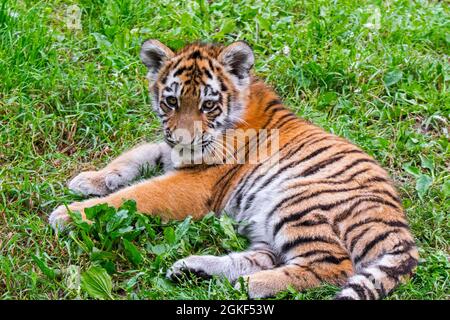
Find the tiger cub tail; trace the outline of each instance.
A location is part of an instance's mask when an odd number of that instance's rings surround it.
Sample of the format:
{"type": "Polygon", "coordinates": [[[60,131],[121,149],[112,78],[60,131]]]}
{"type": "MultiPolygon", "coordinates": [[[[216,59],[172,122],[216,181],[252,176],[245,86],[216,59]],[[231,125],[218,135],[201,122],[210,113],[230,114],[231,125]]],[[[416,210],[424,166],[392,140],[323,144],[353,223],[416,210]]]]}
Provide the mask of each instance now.
{"type": "Polygon", "coordinates": [[[348,248],[355,267],[355,274],[350,277],[335,298],[339,300],[372,299],[380,299],[387,295],[399,284],[411,276],[418,263],[419,254],[416,246],[407,226],[397,221],[387,228],[386,225],[373,226],[370,232],[365,232],[365,234],[370,234],[367,241],[361,241],[361,246],[357,245],[353,245],[348,248]]]}

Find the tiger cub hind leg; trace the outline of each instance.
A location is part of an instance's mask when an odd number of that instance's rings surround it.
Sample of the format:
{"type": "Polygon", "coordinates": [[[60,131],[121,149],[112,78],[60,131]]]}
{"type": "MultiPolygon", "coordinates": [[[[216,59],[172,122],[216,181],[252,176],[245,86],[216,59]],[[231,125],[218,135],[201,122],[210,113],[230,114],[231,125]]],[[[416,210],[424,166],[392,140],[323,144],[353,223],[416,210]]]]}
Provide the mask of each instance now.
{"type": "Polygon", "coordinates": [[[170,147],[165,143],[146,143],[138,146],[126,152],[114,160],[103,169],[96,171],[89,171],[83,172],[74,177],[68,184],[69,189],[74,192],[86,196],[91,195],[104,196],[128,184],[138,177],[144,168],[156,166],[158,163],[162,163],[165,171],[171,170],[170,151],[170,147]]]}
{"type": "Polygon", "coordinates": [[[264,270],[274,268],[277,264],[278,259],[274,252],[267,248],[260,247],[241,252],[232,253],[224,256],[214,256],[210,255],[200,256],[194,255],[177,261],[173,265],[167,272],[167,277],[175,281],[185,275],[193,274],[205,278],[209,278],[213,276],[219,276],[227,278],[231,283],[235,282],[240,276],[250,274],[264,270]]]}
{"type": "MultiPolygon", "coordinates": [[[[255,273],[243,276],[248,286],[248,294],[251,299],[271,297],[291,286],[299,291],[319,286],[324,283],[339,285],[343,285],[346,281],[353,273],[353,267],[350,258],[343,249],[332,246],[328,248],[322,243],[318,243],[317,249],[305,250],[285,262],[286,263],[270,270],[265,270],[255,273]]],[[[236,283],[236,289],[240,289],[240,283],[236,283]]]]}

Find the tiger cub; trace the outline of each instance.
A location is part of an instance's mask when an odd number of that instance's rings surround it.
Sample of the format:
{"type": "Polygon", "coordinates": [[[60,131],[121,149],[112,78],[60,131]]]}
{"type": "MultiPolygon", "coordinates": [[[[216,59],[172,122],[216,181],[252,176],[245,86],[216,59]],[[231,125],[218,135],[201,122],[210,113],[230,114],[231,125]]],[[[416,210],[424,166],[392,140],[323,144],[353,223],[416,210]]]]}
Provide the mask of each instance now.
{"type": "MultiPolygon", "coordinates": [[[[402,280],[411,275],[418,262],[418,253],[397,193],[387,173],[371,157],[344,139],[328,133],[308,122],[299,118],[283,105],[276,93],[262,81],[253,76],[254,55],[248,44],[240,40],[227,46],[202,43],[191,44],[176,52],[156,40],[148,40],[142,46],[140,56],[147,69],[154,110],[162,122],[164,142],[140,145],[120,156],[101,170],[81,173],[69,182],[69,189],[82,194],[101,196],[73,203],[67,207],[82,214],[85,208],[104,202],[118,208],[125,198],[135,200],[140,212],[168,219],[200,218],[212,211],[219,215],[224,211],[239,223],[238,231],[250,239],[251,245],[246,251],[220,256],[190,256],[176,262],[167,272],[168,278],[176,278],[187,272],[205,276],[223,276],[240,286],[239,276],[245,280],[249,298],[270,297],[292,285],[299,291],[325,283],[343,286],[336,299],[379,299],[391,292],[402,280]],[[166,174],[127,186],[138,176],[143,166],[153,166],[159,163],[164,166],[166,174]],[[256,148],[266,142],[266,147],[277,147],[274,153],[253,152],[250,146],[255,139],[242,136],[249,130],[266,133],[264,139],[257,135],[256,148]],[[236,132],[230,141],[225,142],[223,138],[230,131],[236,132]],[[238,151],[243,151],[244,156],[237,159],[238,151]],[[245,141],[238,149],[235,143],[245,141]]],[[[66,207],[61,206],[51,213],[49,220],[53,227],[61,227],[70,220],[66,207]]]]}

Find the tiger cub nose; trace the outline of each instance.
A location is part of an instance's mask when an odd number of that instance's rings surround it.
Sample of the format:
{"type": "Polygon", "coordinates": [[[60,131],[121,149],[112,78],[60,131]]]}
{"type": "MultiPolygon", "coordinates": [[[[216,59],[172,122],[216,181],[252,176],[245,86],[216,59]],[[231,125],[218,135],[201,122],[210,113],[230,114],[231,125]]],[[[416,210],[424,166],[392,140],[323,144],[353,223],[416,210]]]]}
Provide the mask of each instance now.
{"type": "Polygon", "coordinates": [[[190,130],[182,129],[177,129],[172,132],[172,137],[175,142],[182,145],[189,145],[193,143],[193,139],[192,134],[188,131],[190,130]]]}

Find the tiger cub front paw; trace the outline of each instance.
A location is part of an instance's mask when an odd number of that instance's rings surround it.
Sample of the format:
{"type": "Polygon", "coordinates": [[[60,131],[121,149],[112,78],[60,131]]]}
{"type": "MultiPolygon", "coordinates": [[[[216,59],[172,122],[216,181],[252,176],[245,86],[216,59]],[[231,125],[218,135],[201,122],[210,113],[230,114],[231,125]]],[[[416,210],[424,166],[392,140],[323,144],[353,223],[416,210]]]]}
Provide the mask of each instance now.
{"type": "Polygon", "coordinates": [[[63,205],[58,206],[49,216],[48,220],[53,229],[62,231],[71,221],[71,215],[69,214],[69,210],[72,213],[78,212],[81,216],[82,220],[90,224],[93,221],[88,220],[84,212],[85,209],[93,206],[99,204],[97,197],[92,199],[81,202],[73,202],[67,206],[63,205]]]}
{"type": "Polygon", "coordinates": [[[192,274],[198,277],[207,279],[210,278],[213,274],[210,269],[211,269],[211,264],[214,263],[210,257],[206,256],[189,256],[189,257],[179,260],[174,263],[171,268],[167,270],[166,277],[174,281],[180,280],[183,276],[192,274]]]}
{"type": "Polygon", "coordinates": [[[58,207],[49,215],[49,222],[53,229],[56,230],[63,230],[70,220],[70,216],[69,216],[67,208],[62,205],[58,207]]]}
{"type": "Polygon", "coordinates": [[[113,171],[87,171],[81,173],[71,180],[68,184],[69,189],[74,192],[85,196],[92,195],[96,195],[100,196],[108,194],[122,186],[128,182],[123,178],[120,173],[113,171]]]}

